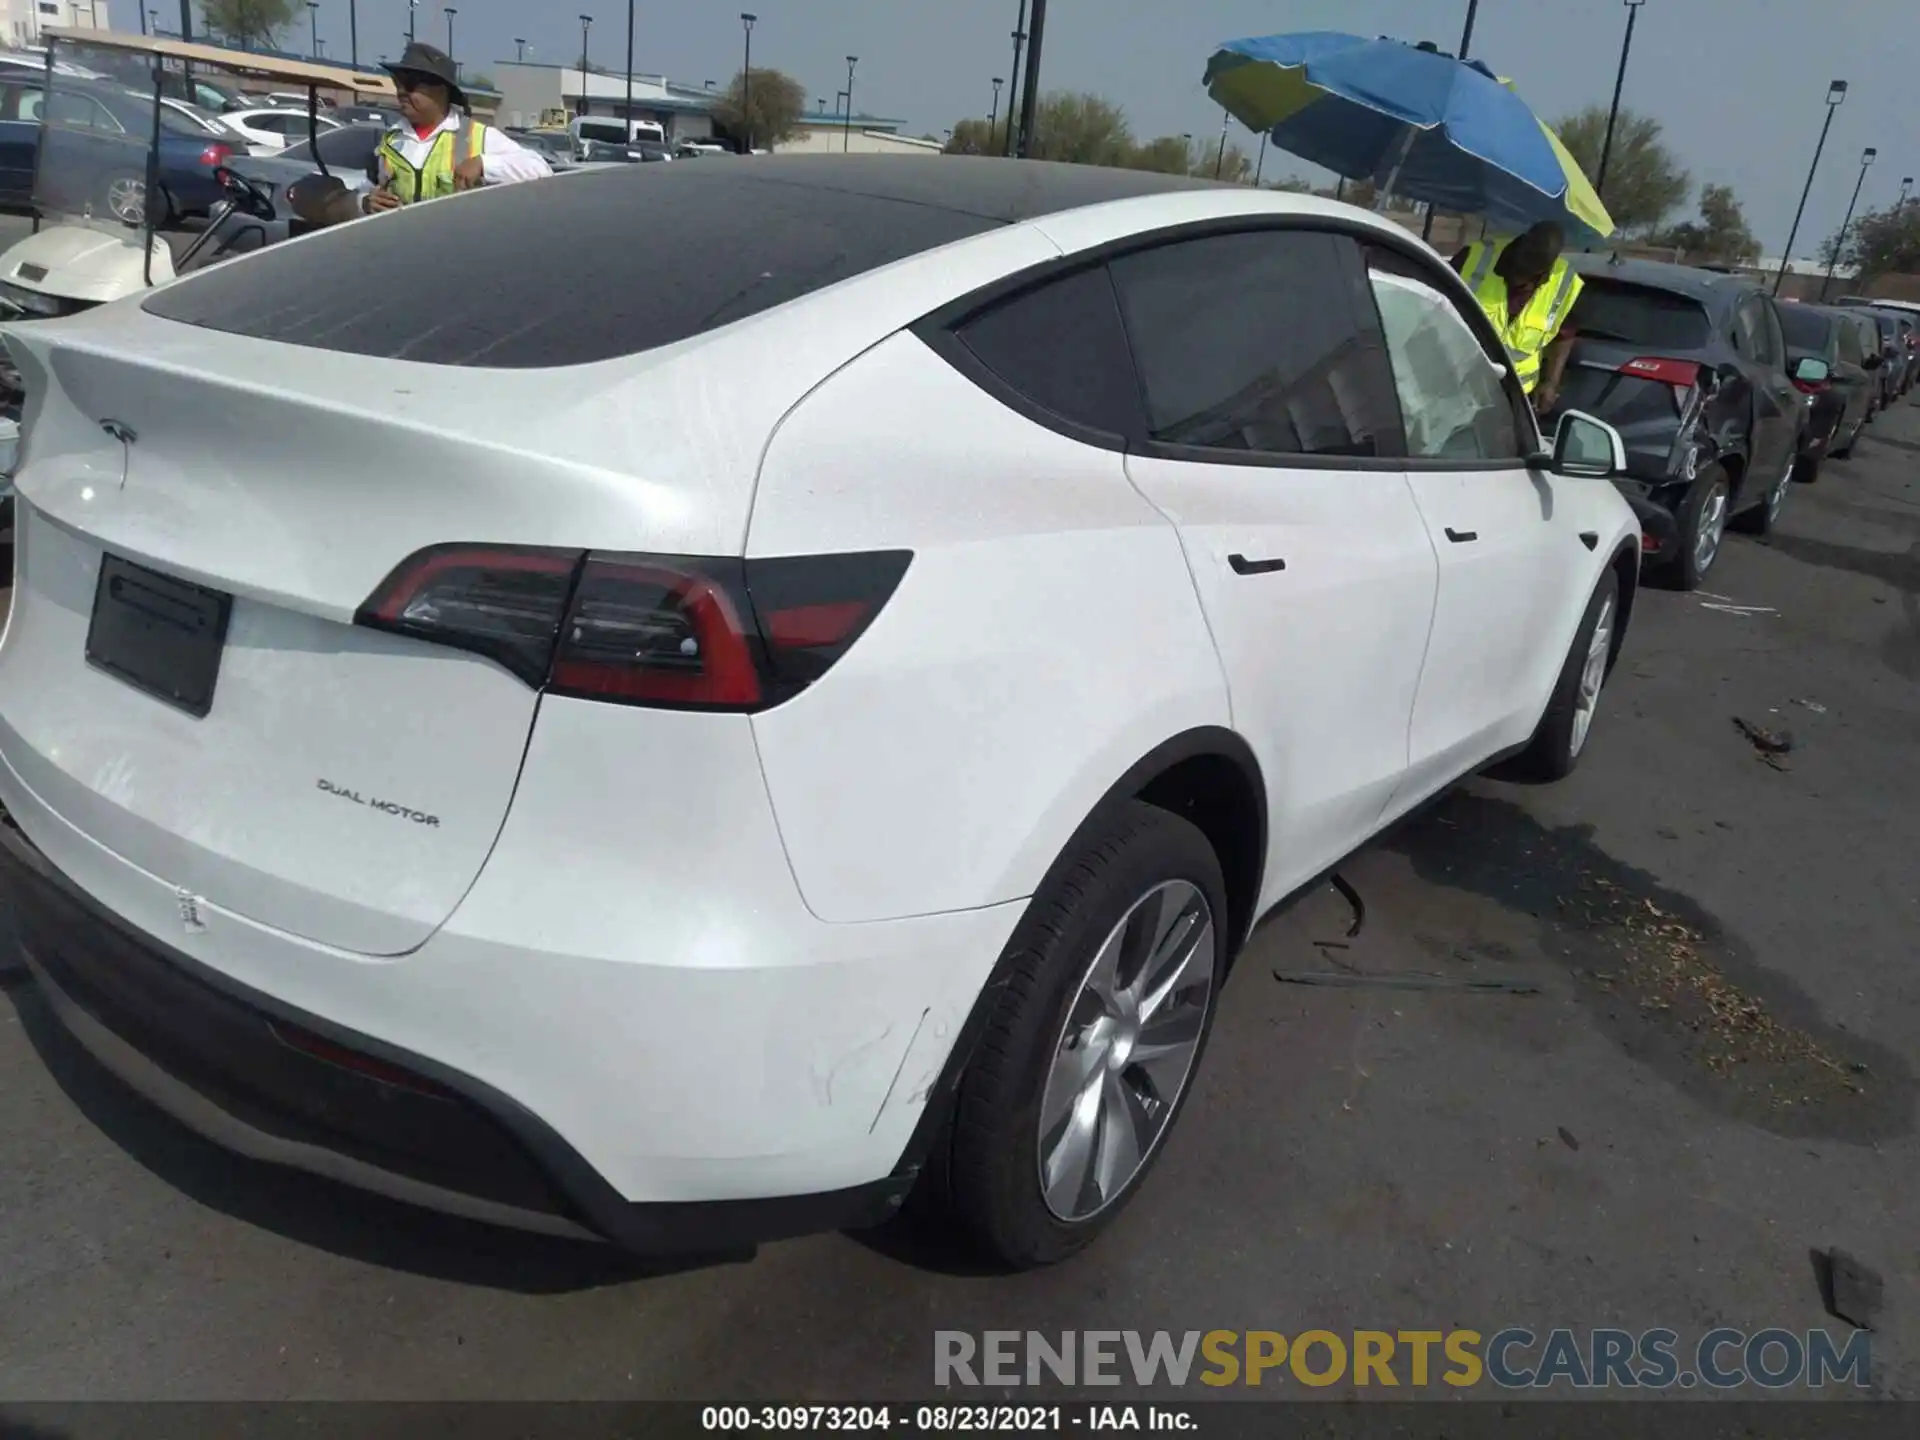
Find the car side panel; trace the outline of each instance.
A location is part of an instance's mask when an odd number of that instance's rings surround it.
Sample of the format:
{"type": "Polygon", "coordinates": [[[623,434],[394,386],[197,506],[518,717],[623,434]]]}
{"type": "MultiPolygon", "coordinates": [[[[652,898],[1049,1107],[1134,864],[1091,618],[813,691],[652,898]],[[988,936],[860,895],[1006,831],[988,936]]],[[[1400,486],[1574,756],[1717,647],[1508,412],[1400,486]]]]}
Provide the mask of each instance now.
{"type": "Polygon", "coordinates": [[[903,582],[879,618],[819,684],[752,721],[776,815],[799,886],[812,912],[824,920],[856,922],[971,908],[1026,896],[1109,786],[1158,744],[1193,727],[1230,725],[1224,678],[1173,528],[1129,486],[1121,455],[1059,436],[982,391],[910,333],[901,332],[846,367],[796,407],[770,443],[748,532],[748,557],[888,548],[915,552],[903,582]]]}

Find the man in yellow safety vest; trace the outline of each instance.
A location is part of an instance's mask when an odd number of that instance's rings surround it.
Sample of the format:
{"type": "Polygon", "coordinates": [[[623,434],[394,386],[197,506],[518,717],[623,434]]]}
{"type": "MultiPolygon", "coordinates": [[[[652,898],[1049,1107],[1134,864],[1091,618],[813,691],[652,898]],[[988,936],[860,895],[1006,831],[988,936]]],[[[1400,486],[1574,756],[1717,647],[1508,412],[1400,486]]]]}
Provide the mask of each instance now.
{"type": "Polygon", "coordinates": [[[1562,256],[1564,232],[1552,222],[1542,222],[1508,241],[1479,241],[1456,254],[1452,262],[1488,315],[1506,346],[1516,374],[1540,414],[1548,413],[1557,401],[1560,383],[1576,334],[1566,323],[1585,283],[1562,256]]]}
{"type": "Polygon", "coordinates": [[[409,43],[399,63],[385,66],[394,80],[403,121],[382,138],[374,160],[376,188],[361,203],[365,213],[376,213],[482,186],[541,178],[552,173],[545,159],[498,130],[472,118],[452,60],[430,44],[409,43]]]}

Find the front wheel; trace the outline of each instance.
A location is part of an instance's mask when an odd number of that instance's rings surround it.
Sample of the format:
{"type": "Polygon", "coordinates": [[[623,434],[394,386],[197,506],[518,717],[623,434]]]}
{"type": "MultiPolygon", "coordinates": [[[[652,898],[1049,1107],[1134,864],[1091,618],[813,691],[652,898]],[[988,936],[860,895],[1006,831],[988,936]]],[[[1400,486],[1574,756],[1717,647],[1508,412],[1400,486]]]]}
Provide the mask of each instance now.
{"type": "Polygon", "coordinates": [[[1544,714],[1526,750],[1514,759],[1509,772],[1516,778],[1544,782],[1560,781],[1573,771],[1587,744],[1604,685],[1610,671],[1619,631],[1620,584],[1615,572],[1607,571],[1593,593],[1544,714]]]}
{"type": "Polygon", "coordinates": [[[948,1208],[988,1259],[1014,1269],[1032,1268],[1065,1259],[1090,1243],[1132,1198],[1175,1124],[1207,1040],[1231,945],[1225,889],[1218,857],[1204,835],[1186,819],[1141,802],[1132,802],[1111,827],[1035,898],[1001,961],[1007,978],[956,1097],[945,1167],[948,1208]]]}

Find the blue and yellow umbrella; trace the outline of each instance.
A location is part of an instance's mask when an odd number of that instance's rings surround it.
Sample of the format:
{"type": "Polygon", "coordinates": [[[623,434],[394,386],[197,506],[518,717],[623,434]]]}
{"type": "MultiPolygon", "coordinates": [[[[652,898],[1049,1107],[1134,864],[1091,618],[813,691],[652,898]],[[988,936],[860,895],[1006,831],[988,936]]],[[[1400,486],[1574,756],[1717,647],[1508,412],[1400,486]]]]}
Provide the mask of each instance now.
{"type": "Polygon", "coordinates": [[[1307,32],[1236,41],[1221,47],[1209,61],[1205,82],[1213,98],[1250,129],[1268,134],[1275,145],[1337,174],[1456,213],[1483,216],[1494,234],[1514,234],[1543,219],[1562,224],[1571,246],[1597,245],[1613,232],[1614,225],[1589,180],[1560,140],[1505,81],[1483,66],[1389,39],[1370,40],[1336,32],[1307,32]]]}

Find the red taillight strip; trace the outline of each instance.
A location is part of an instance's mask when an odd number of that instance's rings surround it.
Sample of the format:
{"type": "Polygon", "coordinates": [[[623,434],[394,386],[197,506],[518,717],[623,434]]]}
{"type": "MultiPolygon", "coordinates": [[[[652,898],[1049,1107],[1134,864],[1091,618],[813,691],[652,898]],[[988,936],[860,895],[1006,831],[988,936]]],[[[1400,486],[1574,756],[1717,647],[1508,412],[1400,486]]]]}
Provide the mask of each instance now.
{"type": "Polygon", "coordinates": [[[577,551],[452,544],[423,549],[397,567],[362,609],[362,614],[391,623],[399,623],[409,600],[433,581],[452,570],[485,568],[523,573],[565,574],[579,564],[583,552],[577,551]]]}

